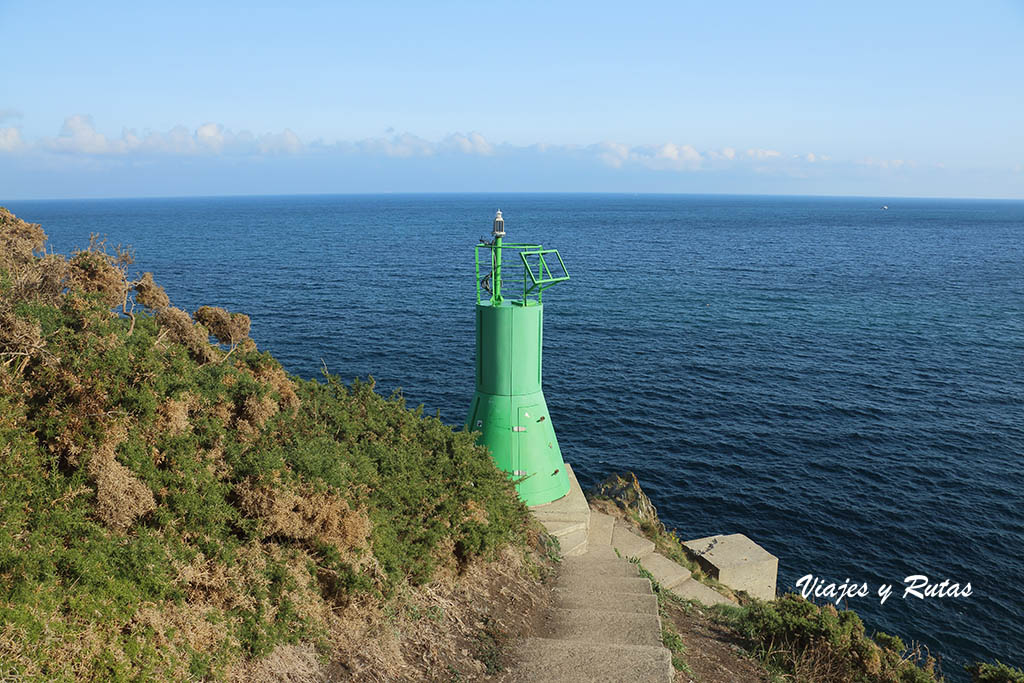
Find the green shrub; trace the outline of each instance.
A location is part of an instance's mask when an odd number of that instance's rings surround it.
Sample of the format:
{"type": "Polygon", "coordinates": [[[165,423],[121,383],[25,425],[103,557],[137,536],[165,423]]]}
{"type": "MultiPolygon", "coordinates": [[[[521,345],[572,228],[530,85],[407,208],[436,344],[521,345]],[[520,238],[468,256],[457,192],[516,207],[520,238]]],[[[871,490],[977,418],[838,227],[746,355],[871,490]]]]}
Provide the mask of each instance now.
{"type": "Polygon", "coordinates": [[[971,674],[973,683],[1024,683],[1024,671],[1006,665],[997,661],[993,664],[979,662],[965,667],[966,671],[971,674]]]}
{"type": "Polygon", "coordinates": [[[787,594],[772,602],[755,600],[745,607],[722,611],[723,618],[750,644],[750,648],[763,664],[770,669],[800,680],[835,680],[920,683],[941,680],[934,672],[935,660],[917,648],[908,649],[899,638],[878,632],[873,639],[866,636],[863,623],[854,611],[838,611],[831,605],[819,606],[795,594],[787,594]]]}

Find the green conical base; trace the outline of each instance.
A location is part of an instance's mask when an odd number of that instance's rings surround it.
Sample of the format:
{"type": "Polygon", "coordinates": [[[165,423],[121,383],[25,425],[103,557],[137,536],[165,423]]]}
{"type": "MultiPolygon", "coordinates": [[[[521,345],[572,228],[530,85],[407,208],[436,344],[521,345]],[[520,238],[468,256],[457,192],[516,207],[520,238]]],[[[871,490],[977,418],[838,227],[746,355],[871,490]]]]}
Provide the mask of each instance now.
{"type": "Polygon", "coordinates": [[[477,306],[477,385],[466,423],[468,429],[481,432],[479,443],[488,447],[497,466],[519,482],[516,486],[522,501],[530,506],[544,504],[562,497],[569,492],[569,479],[541,387],[542,305],[532,302],[528,305],[484,302],[477,306]]]}
{"type": "Polygon", "coordinates": [[[568,476],[542,392],[513,396],[488,394],[476,391],[467,423],[472,430],[481,431],[480,443],[488,447],[497,467],[517,480],[522,479],[516,486],[521,500],[528,506],[539,505],[559,499],[568,493],[570,485],[568,476]]]}

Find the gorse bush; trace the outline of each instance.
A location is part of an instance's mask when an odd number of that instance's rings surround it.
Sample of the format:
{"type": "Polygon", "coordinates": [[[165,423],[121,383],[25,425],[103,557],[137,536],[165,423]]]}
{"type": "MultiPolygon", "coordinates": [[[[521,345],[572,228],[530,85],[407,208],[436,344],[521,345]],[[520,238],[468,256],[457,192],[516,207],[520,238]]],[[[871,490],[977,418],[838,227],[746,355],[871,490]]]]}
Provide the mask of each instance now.
{"type": "Polygon", "coordinates": [[[935,660],[917,648],[907,648],[900,638],[879,632],[873,638],[866,635],[863,623],[856,613],[848,610],[838,611],[831,605],[819,606],[795,594],[787,594],[772,602],[755,600],[745,607],[721,610],[728,624],[749,642],[754,653],[765,666],[802,682],[926,683],[943,680],[935,674],[935,660]]]}
{"type": "Polygon", "coordinates": [[[979,662],[965,667],[966,671],[972,676],[972,683],[1024,683],[1024,671],[1007,665],[997,661],[993,664],[979,662]]]}
{"type": "Polygon", "coordinates": [[[235,661],[267,654],[278,645],[303,641],[327,646],[335,618],[361,596],[386,598],[403,587],[430,581],[440,569],[451,573],[510,544],[524,545],[526,512],[506,478],[468,435],[408,408],[399,394],[384,399],[371,382],[305,381],[292,377],[248,338],[249,318],[208,306],[191,315],[174,307],[149,273],[133,280],[125,273],[132,255],[98,241],[69,258],[40,254],[46,242],[42,230],[0,209],[0,678],[107,680],[224,676],[235,661]]]}

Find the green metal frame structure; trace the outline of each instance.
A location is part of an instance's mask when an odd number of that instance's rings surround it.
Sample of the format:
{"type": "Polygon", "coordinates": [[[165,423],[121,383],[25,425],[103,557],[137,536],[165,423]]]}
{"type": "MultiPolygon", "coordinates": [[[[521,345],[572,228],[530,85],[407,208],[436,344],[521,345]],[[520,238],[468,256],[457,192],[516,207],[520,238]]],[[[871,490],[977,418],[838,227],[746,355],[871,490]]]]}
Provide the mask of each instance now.
{"type": "Polygon", "coordinates": [[[499,210],[496,220],[493,241],[476,244],[476,389],[466,422],[467,429],[480,432],[479,443],[488,447],[496,465],[514,479],[521,500],[531,506],[555,501],[569,492],[569,479],[542,390],[543,292],[555,284],[569,280],[569,275],[557,249],[543,249],[540,244],[504,243],[504,223],[499,210]],[[507,295],[505,289],[507,282],[511,286],[507,295]],[[481,276],[482,267],[488,270],[481,276]]]}

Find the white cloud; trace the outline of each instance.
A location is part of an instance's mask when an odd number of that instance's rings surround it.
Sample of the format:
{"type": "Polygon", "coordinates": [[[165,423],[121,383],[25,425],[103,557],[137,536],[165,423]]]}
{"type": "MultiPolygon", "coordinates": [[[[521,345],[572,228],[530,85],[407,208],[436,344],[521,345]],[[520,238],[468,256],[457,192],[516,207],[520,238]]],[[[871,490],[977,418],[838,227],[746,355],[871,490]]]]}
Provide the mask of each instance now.
{"type": "Polygon", "coordinates": [[[776,159],[782,156],[781,153],[775,150],[767,149],[748,149],[746,152],[747,157],[755,160],[762,161],[772,159],[776,159]]]}
{"type": "Polygon", "coordinates": [[[885,170],[898,170],[904,168],[914,168],[917,166],[916,162],[900,159],[877,159],[869,157],[856,162],[862,165],[876,167],[885,170]]]}
{"type": "MultiPolygon", "coordinates": [[[[111,161],[154,160],[161,157],[244,158],[304,155],[325,158],[331,155],[401,159],[443,157],[516,157],[524,160],[530,157],[568,160],[627,172],[641,170],[664,173],[729,172],[751,172],[803,177],[832,158],[818,152],[782,152],[774,149],[753,147],[743,150],[728,146],[717,149],[701,150],[691,144],[670,141],[651,144],[629,144],[608,140],[589,145],[539,143],[528,145],[496,144],[477,132],[452,133],[438,140],[429,140],[409,132],[398,133],[391,130],[384,136],[353,140],[304,142],[290,128],[274,133],[255,134],[246,130],[235,132],[216,122],[206,122],[193,129],[179,125],[165,131],[139,131],[125,128],[117,138],[98,131],[90,115],[75,115],[67,118],[57,136],[30,141],[23,140],[19,127],[0,128],[0,152],[27,151],[86,159],[106,159],[111,161]]],[[[896,169],[913,162],[867,159],[857,163],[884,169],[896,169]]]]}
{"type": "Polygon", "coordinates": [[[133,129],[124,129],[119,138],[110,138],[99,132],[90,116],[76,115],[66,119],[58,136],[37,140],[36,145],[39,149],[60,153],[89,156],[114,157],[133,155],[192,156],[215,156],[230,155],[243,156],[285,154],[295,154],[304,151],[304,145],[295,133],[288,128],[280,133],[269,133],[257,136],[248,131],[234,132],[217,123],[205,123],[192,132],[183,126],[176,126],[165,132],[148,132],[141,135],[133,129]]]}
{"type": "Polygon", "coordinates": [[[368,138],[350,142],[341,141],[336,144],[336,148],[347,152],[366,153],[398,158],[427,157],[445,153],[451,153],[469,155],[489,156],[495,154],[495,147],[480,134],[473,132],[467,134],[453,133],[436,143],[407,132],[388,137],[368,138]]]}
{"type": "Polygon", "coordinates": [[[65,119],[62,129],[57,137],[44,139],[39,142],[43,147],[54,151],[85,154],[86,155],[102,155],[123,153],[126,148],[126,144],[123,140],[112,142],[96,130],[91,117],[83,115],[75,115],[65,119]]]}
{"type": "Polygon", "coordinates": [[[487,156],[493,155],[494,148],[481,134],[472,132],[467,135],[456,133],[449,136],[441,142],[441,148],[452,149],[465,154],[487,156]]]}
{"type": "Polygon", "coordinates": [[[0,128],[0,152],[11,152],[16,151],[22,147],[23,143],[20,132],[17,128],[11,127],[0,128]]]}
{"type": "Polygon", "coordinates": [[[603,163],[613,168],[635,165],[654,170],[697,170],[702,164],[705,157],[691,145],[683,145],[669,142],[655,145],[643,145],[631,146],[620,143],[605,141],[587,148],[603,163]]]}

